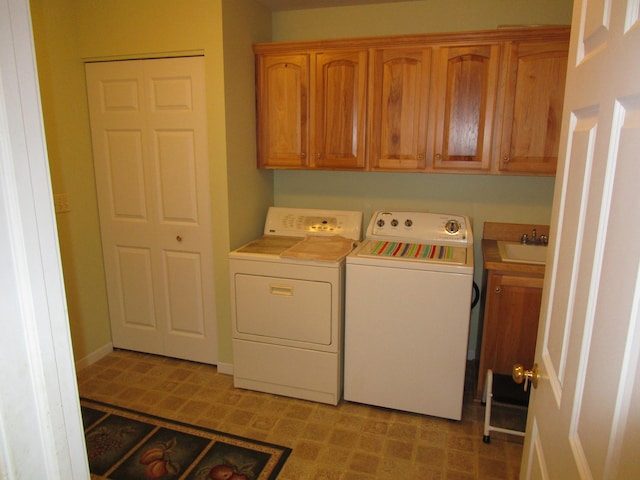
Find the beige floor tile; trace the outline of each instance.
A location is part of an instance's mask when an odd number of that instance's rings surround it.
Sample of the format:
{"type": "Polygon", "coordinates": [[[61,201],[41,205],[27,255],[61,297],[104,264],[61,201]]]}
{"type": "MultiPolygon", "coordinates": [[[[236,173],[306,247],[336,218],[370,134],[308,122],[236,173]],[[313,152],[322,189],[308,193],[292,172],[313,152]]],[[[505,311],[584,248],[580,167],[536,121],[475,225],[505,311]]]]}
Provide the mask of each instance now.
{"type": "MultiPolygon", "coordinates": [[[[471,381],[465,398],[462,421],[453,421],[343,401],[337,406],[328,405],[235,388],[231,376],[218,373],[217,367],[127,351],[117,350],[78,372],[78,387],[82,396],[209,428],[289,447],[293,450],[278,478],[284,480],[467,480],[517,479],[523,444],[521,437],[492,432],[491,444],[482,443],[484,407],[472,399],[473,385],[471,381]]],[[[510,425],[524,425],[525,411],[507,408],[498,412],[496,418],[510,425]]]]}

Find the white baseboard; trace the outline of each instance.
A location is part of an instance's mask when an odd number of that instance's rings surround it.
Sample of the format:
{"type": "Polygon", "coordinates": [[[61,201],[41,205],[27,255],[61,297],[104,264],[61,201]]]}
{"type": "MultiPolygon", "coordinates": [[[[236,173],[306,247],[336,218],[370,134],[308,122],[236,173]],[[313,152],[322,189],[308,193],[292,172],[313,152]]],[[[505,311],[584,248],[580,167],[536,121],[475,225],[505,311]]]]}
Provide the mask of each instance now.
{"type": "Polygon", "coordinates": [[[219,373],[230,375],[233,375],[233,364],[228,363],[218,362],[217,365],[217,369],[219,373]]]}
{"type": "Polygon", "coordinates": [[[78,371],[96,362],[107,355],[113,351],[113,343],[109,342],[95,351],[86,356],[80,360],[76,360],[75,365],[76,370],[78,371]]]}
{"type": "MultiPolygon", "coordinates": [[[[78,371],[98,361],[113,351],[113,344],[110,342],[83,358],[75,362],[75,369],[78,371]]],[[[218,372],[223,374],[233,375],[233,364],[229,363],[220,362],[216,364],[218,372]]]]}

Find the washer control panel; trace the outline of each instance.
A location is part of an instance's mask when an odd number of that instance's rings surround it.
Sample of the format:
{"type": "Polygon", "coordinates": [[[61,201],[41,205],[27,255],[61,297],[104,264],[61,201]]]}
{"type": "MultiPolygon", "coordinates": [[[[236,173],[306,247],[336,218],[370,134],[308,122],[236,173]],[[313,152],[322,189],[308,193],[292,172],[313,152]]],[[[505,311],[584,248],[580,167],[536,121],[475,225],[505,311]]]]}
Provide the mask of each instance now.
{"type": "Polygon", "coordinates": [[[471,245],[473,241],[471,226],[469,218],[465,216],[411,211],[378,211],[373,214],[367,230],[366,237],[385,240],[427,243],[432,242],[459,245],[471,245]]]}

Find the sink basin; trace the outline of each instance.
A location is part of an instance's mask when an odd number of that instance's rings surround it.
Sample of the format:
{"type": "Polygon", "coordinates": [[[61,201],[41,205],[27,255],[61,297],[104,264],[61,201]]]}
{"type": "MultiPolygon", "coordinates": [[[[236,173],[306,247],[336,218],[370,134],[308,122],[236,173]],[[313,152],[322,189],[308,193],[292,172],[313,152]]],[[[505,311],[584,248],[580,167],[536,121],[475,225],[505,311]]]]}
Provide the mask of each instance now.
{"type": "Polygon", "coordinates": [[[546,263],[547,249],[547,245],[527,245],[517,242],[497,241],[500,255],[503,261],[512,262],[534,264],[544,265],[546,263]]]}

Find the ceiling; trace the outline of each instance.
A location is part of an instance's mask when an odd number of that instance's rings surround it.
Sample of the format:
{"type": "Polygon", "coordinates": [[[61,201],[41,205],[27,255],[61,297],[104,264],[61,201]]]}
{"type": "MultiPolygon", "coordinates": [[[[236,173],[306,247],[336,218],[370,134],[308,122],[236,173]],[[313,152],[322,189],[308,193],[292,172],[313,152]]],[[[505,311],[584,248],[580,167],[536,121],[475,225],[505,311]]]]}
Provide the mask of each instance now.
{"type": "Polygon", "coordinates": [[[266,6],[273,11],[293,10],[319,8],[341,6],[358,5],[382,3],[394,3],[404,1],[417,1],[415,0],[256,0],[260,3],[266,6]]]}

